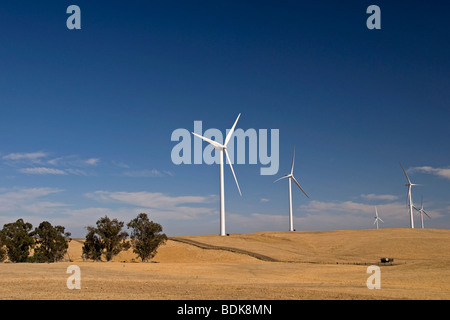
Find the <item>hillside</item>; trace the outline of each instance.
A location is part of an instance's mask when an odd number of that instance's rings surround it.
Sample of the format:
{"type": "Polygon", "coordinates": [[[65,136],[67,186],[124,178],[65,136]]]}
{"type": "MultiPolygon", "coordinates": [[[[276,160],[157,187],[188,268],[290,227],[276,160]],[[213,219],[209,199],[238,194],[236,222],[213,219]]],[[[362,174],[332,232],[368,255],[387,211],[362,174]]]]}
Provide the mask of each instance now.
{"type": "MultiPolygon", "coordinates": [[[[379,262],[380,257],[387,257],[394,258],[395,263],[399,264],[422,261],[450,261],[450,230],[440,229],[370,229],[368,230],[308,231],[284,232],[265,232],[238,234],[222,237],[218,235],[211,235],[176,237],[171,237],[167,243],[161,247],[153,260],[160,262],[196,262],[201,261],[232,262],[253,259],[257,254],[281,262],[340,263],[373,264],[379,262]],[[190,240],[198,245],[190,245],[179,241],[190,240]],[[241,257],[246,251],[249,257],[241,257]],[[211,250],[205,250],[209,246],[211,250]]],[[[69,255],[73,261],[81,261],[81,255],[82,239],[74,239],[70,245],[69,255]]],[[[120,254],[114,261],[139,261],[130,250],[120,254]]]]}
{"type": "Polygon", "coordinates": [[[0,263],[0,299],[193,299],[197,300],[256,299],[296,300],[307,299],[450,299],[450,230],[426,229],[380,229],[376,230],[351,230],[331,231],[263,232],[231,235],[226,237],[215,235],[172,237],[158,251],[151,263],[141,263],[131,250],[121,253],[110,262],[81,261],[82,238],[71,241],[66,262],[53,263],[0,263]],[[66,285],[67,277],[66,268],[72,264],[79,265],[81,272],[82,290],[69,290],[66,285]],[[366,285],[368,277],[367,266],[379,263],[381,272],[381,290],[369,290],[366,285]],[[394,264],[380,265],[380,257],[394,258],[394,264]]]}

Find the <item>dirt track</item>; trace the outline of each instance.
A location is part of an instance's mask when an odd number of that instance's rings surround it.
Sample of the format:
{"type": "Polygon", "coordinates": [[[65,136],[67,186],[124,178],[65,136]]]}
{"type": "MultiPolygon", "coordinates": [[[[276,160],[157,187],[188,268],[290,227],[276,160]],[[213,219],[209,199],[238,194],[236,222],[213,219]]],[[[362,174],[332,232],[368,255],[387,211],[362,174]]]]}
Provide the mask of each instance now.
{"type": "Polygon", "coordinates": [[[198,300],[257,299],[295,300],[302,299],[450,299],[450,230],[390,229],[370,230],[311,232],[265,232],[250,234],[231,235],[227,237],[212,235],[207,236],[181,237],[185,240],[196,241],[196,246],[175,240],[169,240],[159,251],[153,260],[158,263],[141,263],[131,251],[121,253],[111,262],[83,262],[81,258],[82,241],[72,241],[69,250],[71,261],[48,264],[22,264],[0,263],[0,299],[194,299],[198,300]],[[394,265],[381,265],[381,290],[369,290],[366,285],[368,264],[379,264],[379,259],[384,256],[396,258],[394,265]],[[68,265],[78,265],[81,270],[81,290],[69,290],[65,284],[69,276],[66,272],[68,265]],[[277,261],[264,261],[254,257],[259,254],[277,261]]]}

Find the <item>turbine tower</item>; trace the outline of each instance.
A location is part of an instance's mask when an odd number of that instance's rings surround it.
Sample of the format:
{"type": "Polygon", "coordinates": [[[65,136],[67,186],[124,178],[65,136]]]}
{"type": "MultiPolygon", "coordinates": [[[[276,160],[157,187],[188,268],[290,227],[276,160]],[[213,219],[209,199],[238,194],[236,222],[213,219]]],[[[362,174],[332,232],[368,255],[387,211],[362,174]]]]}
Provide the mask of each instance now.
{"type": "Polygon", "coordinates": [[[424,227],[424,223],[423,216],[424,214],[429,218],[431,219],[429,215],[424,211],[423,202],[423,195],[421,198],[421,208],[420,210],[418,209],[414,206],[414,208],[419,214],[420,212],[421,218],[421,226],[423,230],[424,227]]]}
{"type": "Polygon", "coordinates": [[[380,221],[384,223],[384,221],[380,218],[379,218],[377,210],[377,208],[375,205],[375,210],[376,214],[374,224],[376,224],[377,229],[379,229],[378,221],[380,221]]]}
{"type": "Polygon", "coordinates": [[[220,235],[225,237],[225,207],[224,184],[224,165],[223,154],[224,152],[227,158],[237,186],[239,192],[242,197],[242,195],[235,173],[233,169],[232,164],[227,151],[227,145],[230,139],[233,134],[235,127],[238,121],[241,114],[239,114],[233,126],[226,137],[225,141],[223,145],[217,142],[192,132],[194,135],[208,142],[213,145],[216,152],[219,151],[220,175],[220,235]]]}
{"type": "Polygon", "coordinates": [[[287,178],[288,178],[289,184],[289,212],[289,231],[294,231],[293,224],[292,201],[292,191],[291,180],[293,180],[301,191],[305,194],[308,199],[309,197],[306,193],[301,187],[298,182],[295,178],[293,174],[294,167],[295,151],[295,146],[294,148],[292,163],[291,168],[291,172],[278,179],[274,181],[274,183],[282,179],[287,178]]]}
{"type": "Polygon", "coordinates": [[[422,186],[418,184],[413,184],[410,180],[405,170],[401,164],[400,162],[400,166],[401,166],[406,178],[408,183],[404,185],[408,187],[407,201],[408,201],[410,217],[410,227],[413,228],[414,228],[413,210],[414,204],[413,206],[412,195],[412,186],[422,186]]]}

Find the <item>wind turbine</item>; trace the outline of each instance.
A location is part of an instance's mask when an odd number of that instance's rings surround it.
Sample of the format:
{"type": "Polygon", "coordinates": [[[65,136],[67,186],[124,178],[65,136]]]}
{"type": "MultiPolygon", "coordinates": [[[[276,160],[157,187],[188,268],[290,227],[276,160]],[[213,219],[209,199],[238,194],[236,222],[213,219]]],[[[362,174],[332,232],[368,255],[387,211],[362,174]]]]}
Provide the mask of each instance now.
{"type": "Polygon", "coordinates": [[[379,229],[378,222],[379,221],[383,222],[384,224],[384,221],[380,218],[379,218],[377,210],[377,207],[375,206],[376,217],[375,218],[374,225],[376,222],[377,229],[379,229]]]}
{"type": "Polygon", "coordinates": [[[401,164],[400,162],[400,166],[401,166],[406,178],[408,183],[404,185],[408,187],[408,192],[407,197],[409,201],[410,220],[410,227],[413,228],[414,228],[413,210],[414,204],[413,206],[412,195],[412,186],[422,186],[418,184],[413,184],[410,180],[405,170],[401,164]]]}
{"type": "Polygon", "coordinates": [[[239,114],[233,126],[226,137],[225,141],[223,145],[217,142],[202,136],[193,132],[192,133],[196,136],[208,142],[213,145],[216,152],[219,151],[220,169],[220,235],[225,237],[225,207],[224,184],[224,168],[223,153],[225,153],[236,183],[239,192],[242,197],[242,195],[235,173],[233,169],[232,164],[227,151],[227,145],[230,139],[233,134],[235,127],[238,121],[241,114],[239,114]]]}
{"type": "Polygon", "coordinates": [[[291,172],[278,179],[274,181],[274,183],[282,179],[287,178],[288,178],[289,182],[289,219],[290,217],[289,224],[289,231],[294,231],[293,224],[292,202],[292,191],[291,180],[293,180],[302,192],[309,198],[309,197],[306,193],[301,187],[298,182],[293,175],[294,166],[295,152],[295,146],[294,149],[292,163],[291,168],[291,172]]]}
{"type": "Polygon", "coordinates": [[[420,210],[418,209],[414,206],[414,209],[418,212],[420,213],[421,217],[421,227],[424,228],[424,224],[423,217],[424,214],[429,218],[431,219],[429,215],[424,211],[423,202],[423,195],[421,198],[421,208],[420,210]]]}

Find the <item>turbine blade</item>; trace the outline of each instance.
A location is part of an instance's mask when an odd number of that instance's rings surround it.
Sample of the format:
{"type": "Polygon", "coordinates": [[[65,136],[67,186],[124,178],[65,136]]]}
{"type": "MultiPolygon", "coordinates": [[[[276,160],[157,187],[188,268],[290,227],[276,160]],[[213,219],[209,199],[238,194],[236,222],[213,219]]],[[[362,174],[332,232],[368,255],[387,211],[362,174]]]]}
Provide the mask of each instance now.
{"type": "Polygon", "coordinates": [[[289,177],[286,175],[274,181],[274,183],[282,179],[287,178],[289,177]]]}
{"type": "Polygon", "coordinates": [[[406,173],[406,172],[401,163],[400,164],[400,165],[402,169],[409,184],[411,184],[411,182],[407,174],[406,173]]]}
{"type": "Polygon", "coordinates": [[[423,209],[422,211],[427,217],[431,219],[431,218],[423,209]]]}
{"type": "Polygon", "coordinates": [[[414,205],[413,208],[414,209],[418,212],[421,212],[421,210],[417,209],[414,205]]]}
{"type": "Polygon", "coordinates": [[[224,149],[226,157],[227,157],[229,164],[235,180],[238,190],[241,196],[242,196],[242,195],[237,179],[231,162],[227,151],[228,150],[224,149]]]}
{"type": "Polygon", "coordinates": [[[406,206],[409,207],[409,188],[408,191],[406,199],[406,206]]]}
{"type": "Polygon", "coordinates": [[[295,147],[294,145],[293,154],[291,169],[291,175],[293,174],[294,166],[295,152],[295,147]]]}
{"type": "Polygon", "coordinates": [[[234,132],[235,127],[238,121],[241,114],[239,114],[234,124],[226,137],[224,144],[224,146],[226,146],[234,132]]]}
{"type": "Polygon", "coordinates": [[[214,146],[219,148],[223,148],[224,146],[219,143],[208,138],[202,136],[193,132],[192,133],[192,134],[208,142],[214,146]]]}
{"type": "Polygon", "coordinates": [[[380,221],[384,223],[384,222],[380,217],[379,219],[380,221]]]}
{"type": "Polygon", "coordinates": [[[292,178],[297,185],[300,189],[307,197],[308,199],[309,197],[306,193],[301,187],[293,175],[292,178]]]}

